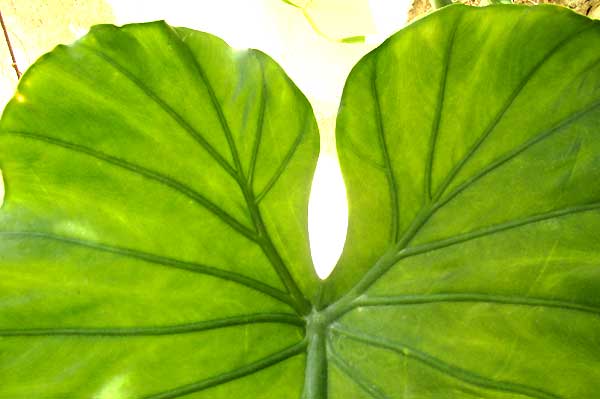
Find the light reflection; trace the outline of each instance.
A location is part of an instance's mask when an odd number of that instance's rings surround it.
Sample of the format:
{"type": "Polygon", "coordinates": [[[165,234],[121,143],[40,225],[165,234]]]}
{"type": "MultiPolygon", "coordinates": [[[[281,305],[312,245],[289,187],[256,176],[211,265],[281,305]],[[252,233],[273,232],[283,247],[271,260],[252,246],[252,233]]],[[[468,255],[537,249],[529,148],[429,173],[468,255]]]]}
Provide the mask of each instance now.
{"type": "Polygon", "coordinates": [[[2,170],[0,170],[0,207],[1,209],[4,203],[5,192],[5,188],[3,178],[2,170]]]}
{"type": "Polygon", "coordinates": [[[376,34],[366,36],[366,42],[375,46],[380,44],[386,39],[393,34],[404,27],[408,18],[408,13],[412,4],[412,1],[402,0],[369,0],[369,4],[371,11],[373,20],[376,27],[376,34]]]}
{"type": "Polygon", "coordinates": [[[107,384],[103,386],[101,390],[98,394],[94,396],[94,399],[124,399],[128,397],[125,391],[126,384],[128,379],[126,375],[122,374],[111,379],[107,384]]]}
{"type": "Polygon", "coordinates": [[[54,231],[58,234],[70,236],[92,240],[97,240],[98,237],[93,230],[86,226],[76,221],[68,220],[64,221],[60,221],[54,225],[54,231]]]}

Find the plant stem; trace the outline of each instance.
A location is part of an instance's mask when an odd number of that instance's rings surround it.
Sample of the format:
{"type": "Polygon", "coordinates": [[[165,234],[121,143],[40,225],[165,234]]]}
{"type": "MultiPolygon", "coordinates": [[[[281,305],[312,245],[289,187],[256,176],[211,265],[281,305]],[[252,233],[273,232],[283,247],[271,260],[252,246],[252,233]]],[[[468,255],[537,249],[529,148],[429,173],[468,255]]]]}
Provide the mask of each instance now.
{"type": "Polygon", "coordinates": [[[0,12],[0,23],[2,27],[4,35],[10,54],[12,62],[12,66],[14,69],[17,76],[17,79],[21,79],[20,78],[22,74],[19,69],[16,60],[10,40],[2,15],[1,10],[0,12]]]}
{"type": "Polygon", "coordinates": [[[328,386],[327,353],[326,332],[327,322],[319,312],[313,311],[307,318],[307,330],[306,335],[308,342],[305,379],[304,390],[302,399],[326,399],[328,396],[328,386]]]}

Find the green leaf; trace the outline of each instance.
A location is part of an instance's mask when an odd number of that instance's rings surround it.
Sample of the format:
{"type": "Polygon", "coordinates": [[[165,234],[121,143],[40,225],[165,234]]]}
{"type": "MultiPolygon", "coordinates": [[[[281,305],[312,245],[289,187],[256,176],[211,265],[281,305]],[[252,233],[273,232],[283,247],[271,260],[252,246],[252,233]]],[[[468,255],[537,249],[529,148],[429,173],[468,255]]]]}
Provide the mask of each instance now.
{"type": "Polygon", "coordinates": [[[356,43],[364,43],[366,39],[366,37],[362,35],[358,35],[360,36],[353,36],[340,39],[340,42],[343,43],[353,44],[356,43]]]}
{"type": "Polygon", "coordinates": [[[97,27],[73,46],[59,46],[26,72],[0,123],[0,161],[7,189],[0,221],[0,398],[299,398],[312,399],[383,398],[591,399],[596,396],[600,370],[600,155],[600,24],[556,7],[499,6],[477,9],[458,5],[445,7],[393,36],[359,62],[347,80],[338,117],[337,143],[348,192],[350,216],[347,245],[331,278],[319,283],[310,261],[306,224],[308,190],[318,151],[317,127],[309,103],[272,60],[256,50],[236,52],[214,36],[158,23],[97,27]]]}
{"type": "Polygon", "coordinates": [[[60,46],[42,58],[26,73],[2,120],[1,161],[6,183],[6,202],[0,214],[1,292],[0,397],[71,398],[101,397],[106,389],[116,383],[120,390],[110,398],[168,398],[235,380],[234,387],[212,391],[210,397],[228,396],[228,390],[237,389],[253,398],[262,395],[274,397],[301,390],[301,380],[293,377],[303,373],[303,315],[309,311],[308,297],[316,290],[318,282],[311,263],[306,228],[309,187],[318,152],[316,123],[308,101],[270,58],[255,50],[236,52],[214,36],[156,22],[119,27],[95,26],[87,36],[70,47],[60,46]],[[268,368],[256,376],[293,380],[286,386],[238,378],[268,368]]]}
{"type": "Polygon", "coordinates": [[[453,5],[405,29],[360,61],[347,80],[338,119],[337,143],[349,198],[349,225],[347,247],[328,284],[331,307],[353,307],[338,323],[331,346],[349,366],[340,366],[337,373],[365,381],[365,387],[377,386],[386,398],[594,398],[600,378],[600,234],[600,56],[600,25],[566,10],[549,7],[530,8],[502,6],[474,10],[453,5]]]}

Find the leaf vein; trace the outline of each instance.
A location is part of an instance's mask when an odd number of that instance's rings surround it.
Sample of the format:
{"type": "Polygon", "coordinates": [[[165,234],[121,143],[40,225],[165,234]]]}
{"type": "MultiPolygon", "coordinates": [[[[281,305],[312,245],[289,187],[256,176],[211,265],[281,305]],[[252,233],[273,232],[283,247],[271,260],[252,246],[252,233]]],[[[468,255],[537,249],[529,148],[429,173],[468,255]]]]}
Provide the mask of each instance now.
{"type": "Polygon", "coordinates": [[[178,34],[176,30],[173,30],[174,33],[182,47],[189,57],[193,65],[206,87],[212,104],[217,114],[219,121],[224,133],[233,159],[240,177],[242,177],[242,173],[243,173],[239,156],[235,143],[231,129],[228,123],[222,106],[218,99],[213,86],[210,81],[206,72],[195,56],[191,48],[185,40],[178,34]]]}
{"type": "Polygon", "coordinates": [[[29,132],[15,131],[5,131],[5,133],[21,137],[45,142],[72,151],[90,156],[96,159],[121,168],[170,188],[182,194],[191,199],[212,213],[224,223],[253,242],[256,242],[256,233],[244,225],[201,194],[190,187],[182,183],[167,176],[117,157],[77,144],[47,136],[29,132]]]}
{"type": "Polygon", "coordinates": [[[538,399],[562,399],[558,396],[538,388],[522,384],[515,383],[507,381],[495,380],[445,362],[429,354],[398,342],[361,332],[340,327],[338,323],[332,330],[353,340],[396,353],[400,355],[412,358],[446,375],[473,385],[489,389],[523,395],[538,399]]]}
{"type": "Polygon", "coordinates": [[[486,294],[482,293],[438,293],[440,294],[409,295],[387,296],[374,296],[364,295],[355,301],[355,307],[374,307],[404,305],[414,305],[436,303],[458,303],[462,302],[499,304],[551,308],[588,313],[596,315],[600,315],[600,307],[561,300],[531,297],[486,294]]]}
{"type": "Polygon", "coordinates": [[[273,175],[259,194],[255,197],[255,203],[258,205],[265,197],[270,191],[282,175],[284,171],[293,157],[294,154],[300,145],[308,129],[308,123],[309,119],[308,115],[305,119],[305,123],[301,132],[297,136],[281,163],[278,167],[273,175]]]}
{"type": "Polygon", "coordinates": [[[380,98],[377,85],[377,66],[376,59],[372,68],[371,85],[371,95],[373,99],[375,111],[375,116],[377,128],[377,135],[383,158],[386,178],[388,182],[391,209],[390,228],[390,240],[395,244],[399,238],[399,202],[397,182],[393,170],[391,160],[387,146],[385,130],[382,117],[380,98]]]}
{"type": "Polygon", "coordinates": [[[522,91],[546,62],[564,46],[570,42],[574,38],[592,28],[594,24],[588,24],[585,28],[577,30],[565,37],[560,41],[547,53],[532,68],[524,77],[515,88],[495,117],[462,159],[452,169],[444,181],[435,195],[436,200],[440,198],[459,172],[495,129],[519,96],[522,91]]]}
{"type": "Polygon", "coordinates": [[[118,337],[116,338],[143,336],[160,336],[167,335],[186,334],[236,326],[254,324],[277,323],[293,325],[303,327],[305,322],[297,316],[292,314],[280,313],[258,313],[246,315],[168,326],[126,327],[97,327],[93,328],[79,327],[53,328],[15,329],[0,329],[0,337],[33,337],[40,336],[44,337],[55,336],[80,336],[103,337],[118,337]]]}
{"type": "Polygon", "coordinates": [[[591,103],[581,110],[574,113],[565,118],[556,125],[532,138],[521,145],[490,164],[479,172],[455,188],[443,201],[439,201],[432,209],[432,214],[452,200],[459,194],[471,186],[476,182],[494,170],[515,158],[533,146],[551,137],[562,129],[600,106],[600,100],[591,103]]]}
{"type": "Polygon", "coordinates": [[[439,131],[445,98],[445,95],[452,51],[454,45],[456,34],[462,14],[459,17],[455,22],[449,37],[445,52],[443,69],[441,74],[438,97],[437,106],[430,136],[429,152],[426,165],[425,176],[425,201],[431,201],[432,196],[431,192],[432,186],[432,177],[435,152],[439,131]]]}
{"type": "Polygon", "coordinates": [[[204,379],[200,381],[186,385],[181,386],[170,390],[147,396],[142,399],[172,399],[198,392],[220,385],[251,375],[282,362],[303,352],[306,348],[306,343],[303,341],[254,362],[227,372],[222,373],[218,375],[204,379]]]}
{"type": "Polygon", "coordinates": [[[267,89],[265,73],[263,64],[260,60],[259,56],[254,56],[260,66],[261,74],[261,93],[259,115],[257,119],[256,136],[253,144],[252,153],[249,165],[248,176],[248,184],[251,192],[253,192],[253,186],[255,170],[263,132],[264,124],[265,111],[268,93],[267,89]]]}
{"type": "Polygon", "coordinates": [[[390,399],[381,390],[381,389],[369,381],[340,356],[335,349],[330,337],[328,340],[330,342],[329,349],[329,356],[333,363],[348,377],[355,383],[365,392],[375,399],[390,399]]]}
{"type": "Polygon", "coordinates": [[[137,77],[110,57],[98,49],[91,47],[80,42],[77,45],[86,50],[97,57],[102,59],[135,85],[149,98],[157,104],[162,109],[198,143],[202,148],[206,150],[219,165],[232,177],[237,178],[237,173],[231,166],[208,141],[177,112],[149,88],[137,77]]]}
{"type": "Polygon", "coordinates": [[[241,274],[197,263],[170,258],[127,248],[108,245],[61,236],[42,232],[26,231],[0,231],[0,236],[11,237],[22,237],[34,239],[44,239],[77,246],[125,257],[144,261],[150,263],[191,272],[210,276],[224,280],[231,281],[269,296],[291,306],[291,301],[288,294],[260,281],[254,279],[241,274]]]}
{"type": "Polygon", "coordinates": [[[466,233],[417,246],[406,248],[398,253],[394,261],[443,248],[491,235],[539,222],[571,215],[579,213],[592,211],[600,209],[600,201],[588,204],[573,206],[552,211],[487,227],[481,229],[466,233]]]}

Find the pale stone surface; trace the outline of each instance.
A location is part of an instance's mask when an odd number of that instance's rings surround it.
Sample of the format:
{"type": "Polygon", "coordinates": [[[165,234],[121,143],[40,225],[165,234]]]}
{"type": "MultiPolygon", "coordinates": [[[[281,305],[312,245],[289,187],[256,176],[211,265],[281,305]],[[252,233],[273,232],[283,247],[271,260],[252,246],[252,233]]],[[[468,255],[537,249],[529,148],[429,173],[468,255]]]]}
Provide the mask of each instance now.
{"type": "MultiPolygon", "coordinates": [[[[19,69],[23,72],[39,57],[61,43],[68,44],[87,32],[90,26],[99,23],[112,23],[114,19],[110,5],[103,0],[0,0],[0,7],[11,41],[19,69]]],[[[0,103],[2,108],[13,95],[17,85],[17,79],[3,36],[0,36],[2,41],[0,48],[0,103]]]]}

